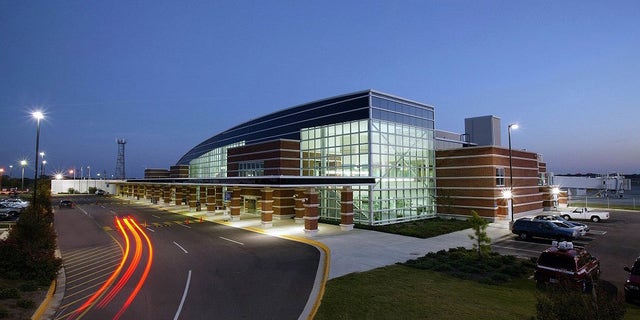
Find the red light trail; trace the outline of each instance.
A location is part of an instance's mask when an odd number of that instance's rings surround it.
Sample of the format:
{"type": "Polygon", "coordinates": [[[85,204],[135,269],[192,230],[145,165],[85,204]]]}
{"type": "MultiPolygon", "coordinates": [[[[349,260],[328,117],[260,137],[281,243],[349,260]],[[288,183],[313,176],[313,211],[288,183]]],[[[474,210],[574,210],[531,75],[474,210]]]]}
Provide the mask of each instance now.
{"type": "Polygon", "coordinates": [[[120,293],[138,269],[145,248],[142,247],[146,244],[147,257],[146,264],[143,271],[134,288],[113,319],[119,319],[131,304],[144,284],[152,265],[153,257],[153,249],[152,244],[148,236],[142,228],[130,217],[122,219],[116,217],[115,221],[117,228],[122,235],[125,243],[123,250],[123,256],[118,266],[104,284],[86,301],[70,315],[67,319],[81,318],[97,303],[98,308],[104,308],[120,293]],[[133,257],[131,257],[131,241],[130,236],[133,236],[135,247],[133,257]],[[121,275],[123,267],[128,263],[129,264],[125,272],[121,275]],[[112,288],[113,282],[120,277],[117,283],[112,288]]]}

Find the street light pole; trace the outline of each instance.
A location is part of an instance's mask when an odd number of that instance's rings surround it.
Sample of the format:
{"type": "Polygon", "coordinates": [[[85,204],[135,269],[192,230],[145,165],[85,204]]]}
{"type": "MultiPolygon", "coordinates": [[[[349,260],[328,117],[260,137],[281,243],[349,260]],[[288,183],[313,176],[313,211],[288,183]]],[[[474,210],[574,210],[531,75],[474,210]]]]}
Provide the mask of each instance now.
{"type": "Polygon", "coordinates": [[[513,175],[512,156],[511,135],[511,131],[512,129],[516,129],[518,128],[518,124],[509,124],[508,127],[508,137],[509,159],[509,167],[510,183],[509,187],[511,197],[509,203],[511,215],[511,221],[513,222],[514,218],[513,203],[513,175]]]}
{"type": "MultiPolygon", "coordinates": [[[[40,120],[44,118],[44,116],[42,112],[38,111],[32,113],[32,115],[37,121],[36,147],[35,153],[36,159],[36,161],[38,156],[39,154],[39,146],[40,124],[40,120]]],[[[34,190],[33,195],[33,201],[34,207],[38,208],[37,207],[36,197],[37,195],[38,170],[38,160],[35,164],[34,190]]],[[[44,156],[44,154],[41,155],[44,156]]]]}
{"type": "Polygon", "coordinates": [[[26,164],[27,166],[27,162],[26,160],[22,160],[21,159],[20,164],[22,168],[21,181],[21,191],[24,191],[24,171],[26,164]]]}
{"type": "Polygon", "coordinates": [[[47,162],[44,160],[45,152],[40,152],[39,155],[40,153],[41,161],[41,168],[40,172],[41,178],[44,173],[44,164],[47,162]]]}

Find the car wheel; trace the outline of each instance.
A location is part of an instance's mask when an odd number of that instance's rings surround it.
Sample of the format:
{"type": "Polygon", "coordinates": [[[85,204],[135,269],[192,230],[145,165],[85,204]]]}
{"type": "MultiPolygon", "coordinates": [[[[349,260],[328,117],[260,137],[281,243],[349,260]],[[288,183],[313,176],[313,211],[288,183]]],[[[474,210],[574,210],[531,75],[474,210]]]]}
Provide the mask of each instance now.
{"type": "Polygon", "coordinates": [[[571,217],[568,215],[563,215],[562,217],[567,220],[571,220],[571,217]]]}
{"type": "Polygon", "coordinates": [[[592,216],[591,219],[592,222],[600,222],[601,219],[597,216],[592,216]]]}
{"type": "Polygon", "coordinates": [[[521,233],[519,233],[518,236],[520,240],[527,240],[529,237],[527,233],[523,232],[521,233]]]}

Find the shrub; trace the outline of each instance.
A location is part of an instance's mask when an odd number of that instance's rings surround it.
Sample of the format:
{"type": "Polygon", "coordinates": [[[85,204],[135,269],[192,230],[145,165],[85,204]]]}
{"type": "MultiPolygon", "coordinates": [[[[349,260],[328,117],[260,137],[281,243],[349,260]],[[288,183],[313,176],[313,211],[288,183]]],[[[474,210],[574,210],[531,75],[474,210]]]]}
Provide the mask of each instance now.
{"type": "Polygon", "coordinates": [[[20,298],[20,293],[17,288],[11,287],[3,287],[5,288],[0,288],[0,299],[15,299],[20,298]]]}
{"type": "Polygon", "coordinates": [[[626,311],[623,297],[617,294],[617,289],[616,287],[602,280],[591,293],[583,293],[579,290],[571,289],[571,286],[560,284],[556,286],[548,287],[539,291],[536,296],[537,302],[536,306],[537,320],[591,319],[623,320],[626,311]]]}
{"type": "Polygon", "coordinates": [[[27,299],[18,299],[16,303],[17,306],[24,309],[30,309],[35,307],[35,303],[33,300],[27,299]]]}
{"type": "Polygon", "coordinates": [[[38,284],[34,281],[28,281],[21,283],[19,286],[20,291],[25,292],[32,292],[38,290],[38,284]]]}

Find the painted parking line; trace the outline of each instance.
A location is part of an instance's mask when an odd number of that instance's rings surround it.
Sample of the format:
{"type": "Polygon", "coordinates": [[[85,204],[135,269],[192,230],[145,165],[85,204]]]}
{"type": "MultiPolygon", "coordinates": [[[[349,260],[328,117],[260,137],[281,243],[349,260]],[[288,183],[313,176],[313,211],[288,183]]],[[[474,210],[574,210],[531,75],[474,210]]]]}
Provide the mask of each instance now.
{"type": "Polygon", "coordinates": [[[591,230],[587,233],[589,234],[598,235],[604,235],[608,232],[607,231],[591,230]]]}
{"type": "Polygon", "coordinates": [[[506,246],[501,246],[493,245],[492,247],[503,249],[518,251],[521,251],[534,253],[538,254],[542,251],[538,250],[531,250],[519,248],[506,246]]]}

